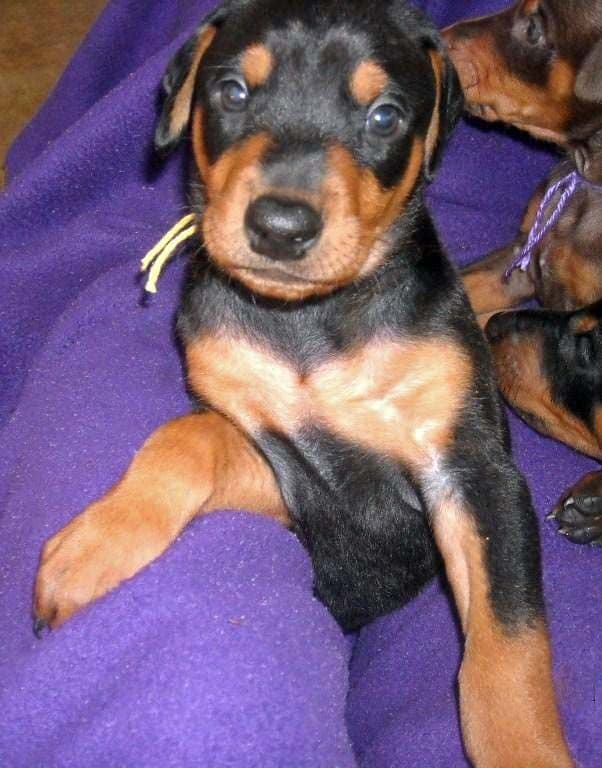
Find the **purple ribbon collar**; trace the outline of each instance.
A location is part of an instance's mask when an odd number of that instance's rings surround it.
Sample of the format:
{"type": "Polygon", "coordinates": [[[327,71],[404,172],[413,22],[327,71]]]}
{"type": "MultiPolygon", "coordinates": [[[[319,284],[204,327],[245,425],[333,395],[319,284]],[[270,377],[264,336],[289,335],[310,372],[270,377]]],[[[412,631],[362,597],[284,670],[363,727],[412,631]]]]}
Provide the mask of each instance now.
{"type": "Polygon", "coordinates": [[[524,272],[528,269],[534,250],[548,233],[555,225],[578,187],[584,184],[602,191],[602,185],[594,184],[583,177],[578,171],[574,170],[551,186],[547,191],[539,207],[533,224],[528,235],[526,243],[505,273],[504,278],[506,282],[517,268],[524,272]],[[562,193],[551,213],[547,216],[548,207],[558,192],[562,193]]]}

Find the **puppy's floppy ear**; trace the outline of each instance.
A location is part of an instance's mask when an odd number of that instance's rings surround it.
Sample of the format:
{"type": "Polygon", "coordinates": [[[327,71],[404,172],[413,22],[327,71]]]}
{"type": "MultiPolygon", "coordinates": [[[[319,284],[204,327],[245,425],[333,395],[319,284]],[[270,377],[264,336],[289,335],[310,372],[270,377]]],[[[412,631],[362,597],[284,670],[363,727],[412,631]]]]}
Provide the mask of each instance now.
{"type": "Polygon", "coordinates": [[[212,43],[219,27],[226,17],[228,5],[224,4],[207,16],[198,30],[180,49],[171,60],[162,81],[162,88],[164,95],[162,109],[156,128],[154,140],[156,149],[163,153],[170,151],[178,144],[188,127],[196,78],[202,58],[212,43]]]}
{"type": "Polygon", "coordinates": [[[596,43],[585,59],[580,69],[575,82],[575,96],[581,100],[591,102],[602,102],[602,39],[596,43]]]}
{"type": "Polygon", "coordinates": [[[448,139],[459,120],[464,106],[464,97],[458,76],[455,69],[443,47],[442,43],[438,36],[428,36],[426,43],[433,69],[437,91],[435,107],[425,142],[425,175],[428,181],[432,179],[435,171],[441,159],[443,149],[448,139]]]}

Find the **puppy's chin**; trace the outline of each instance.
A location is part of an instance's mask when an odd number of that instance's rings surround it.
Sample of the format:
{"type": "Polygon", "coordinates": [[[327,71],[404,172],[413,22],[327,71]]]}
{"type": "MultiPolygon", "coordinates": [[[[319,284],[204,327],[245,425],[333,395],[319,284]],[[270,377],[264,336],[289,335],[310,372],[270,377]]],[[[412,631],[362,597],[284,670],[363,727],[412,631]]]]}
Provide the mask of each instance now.
{"type": "Polygon", "coordinates": [[[238,250],[236,260],[225,249],[209,250],[209,258],[221,271],[243,285],[252,293],[258,296],[292,302],[326,296],[346,287],[370,277],[386,261],[389,250],[384,242],[380,242],[368,250],[358,247],[351,251],[356,258],[345,258],[342,254],[338,254],[338,258],[324,258],[324,252],[321,248],[317,253],[311,253],[301,262],[273,262],[247,248],[238,250]]]}
{"type": "Polygon", "coordinates": [[[303,301],[315,297],[324,296],[329,294],[341,287],[340,283],[335,283],[323,281],[306,280],[299,276],[293,275],[278,267],[259,268],[251,267],[231,267],[226,269],[227,273],[242,284],[252,293],[260,297],[291,302],[303,301]]]}
{"type": "MultiPolygon", "coordinates": [[[[358,244],[345,250],[331,248],[329,243],[309,252],[303,259],[291,261],[272,260],[252,250],[242,237],[215,237],[215,230],[210,228],[206,230],[205,243],[210,261],[224,274],[241,284],[253,294],[259,297],[294,302],[326,296],[367,276],[378,267],[384,256],[384,249],[381,243],[368,250],[358,244]]],[[[227,226],[222,229],[222,235],[228,230],[227,226]]]]}

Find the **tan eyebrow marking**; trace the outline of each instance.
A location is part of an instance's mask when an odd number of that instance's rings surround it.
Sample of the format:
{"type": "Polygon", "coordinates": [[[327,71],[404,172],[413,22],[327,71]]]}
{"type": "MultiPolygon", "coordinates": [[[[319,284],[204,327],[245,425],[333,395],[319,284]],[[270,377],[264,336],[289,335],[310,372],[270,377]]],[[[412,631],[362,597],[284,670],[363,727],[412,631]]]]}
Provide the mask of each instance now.
{"type": "Polygon", "coordinates": [[[269,77],[273,69],[274,63],[274,59],[272,54],[266,46],[262,44],[252,44],[243,54],[241,64],[242,72],[248,85],[252,88],[263,85],[269,77]]]}
{"type": "Polygon", "coordinates": [[[383,92],[389,81],[388,75],[382,67],[372,60],[367,60],[360,63],[351,76],[350,81],[350,89],[353,96],[360,104],[367,105],[374,101],[383,92]]]}

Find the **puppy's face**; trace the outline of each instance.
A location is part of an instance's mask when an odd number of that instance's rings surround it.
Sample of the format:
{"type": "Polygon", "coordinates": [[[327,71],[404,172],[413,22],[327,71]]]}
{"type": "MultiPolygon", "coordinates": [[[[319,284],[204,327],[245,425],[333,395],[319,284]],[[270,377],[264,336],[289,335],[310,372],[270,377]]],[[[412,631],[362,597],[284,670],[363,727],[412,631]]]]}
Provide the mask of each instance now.
{"type": "Polygon", "coordinates": [[[567,443],[592,456],[602,458],[602,301],[575,312],[562,312],[538,310],[501,313],[492,317],[486,327],[486,333],[492,348],[499,384],[505,398],[527,421],[540,431],[567,443]]]}
{"type": "Polygon", "coordinates": [[[424,176],[430,174],[440,145],[461,108],[461,93],[453,72],[440,51],[437,33],[415,12],[399,2],[359,6],[355,3],[254,0],[223,6],[217,18],[210,21],[172,63],[165,82],[168,97],[156,138],[159,146],[175,142],[189,125],[202,191],[202,236],[212,262],[257,294],[293,301],[327,293],[372,273],[386,257],[405,209],[424,176]]]}
{"type": "Polygon", "coordinates": [[[602,108],[602,0],[518,0],[505,12],[457,24],[444,31],[452,59],[458,70],[469,109],[474,115],[491,121],[500,120],[525,130],[534,136],[561,144],[588,137],[599,127],[602,108]]]}

